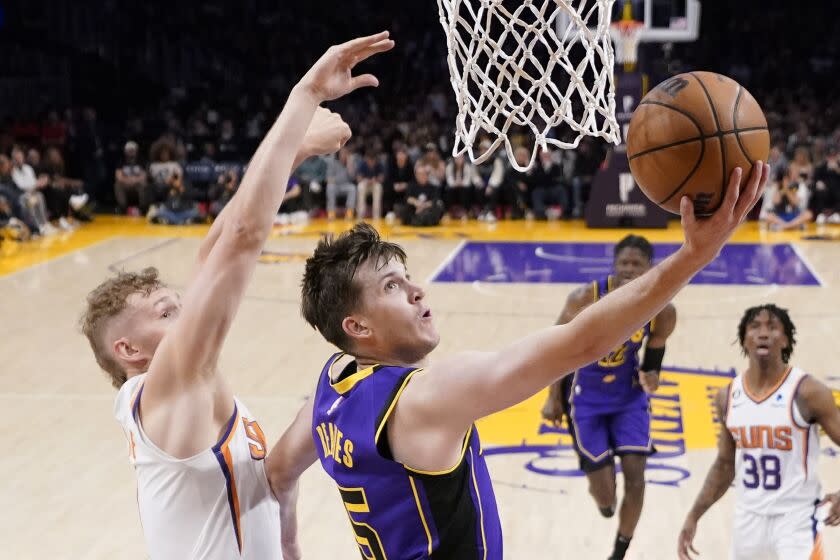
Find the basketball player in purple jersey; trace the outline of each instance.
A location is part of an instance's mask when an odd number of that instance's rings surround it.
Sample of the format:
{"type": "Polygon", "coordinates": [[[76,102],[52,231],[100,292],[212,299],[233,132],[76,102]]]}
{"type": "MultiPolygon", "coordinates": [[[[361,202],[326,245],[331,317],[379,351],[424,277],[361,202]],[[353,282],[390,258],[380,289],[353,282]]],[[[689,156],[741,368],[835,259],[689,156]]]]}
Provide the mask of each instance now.
{"type": "Polygon", "coordinates": [[[591,305],[566,324],[545,328],[493,351],[463,352],[429,363],[428,356],[440,341],[423,288],[412,280],[406,269],[406,256],[401,246],[383,241],[372,227],[362,223],[337,238],[323,238],[307,261],[302,286],[303,316],[327,339],[343,351],[330,357],[319,375],[315,396],[303,408],[274,448],[268,461],[270,485],[283,503],[296,493],[298,476],[316,460],[336,482],[363,558],[396,560],[420,558],[502,560],[503,556],[501,527],[492,485],[474,424],[476,420],[520,402],[552,384],[566,373],[599,359],[633,335],[664,308],[677,292],[704,266],[713,259],[761,195],[767,179],[768,167],[758,161],[743,189],[739,188],[742,170],[733,171],[723,204],[709,219],[696,220],[688,197],[680,204],[685,242],[676,253],[617,291],[591,305]]]}
{"type": "MultiPolygon", "coordinates": [[[[676,310],[670,302],[651,321],[640,328],[626,341],[598,360],[582,367],[553,385],[543,410],[543,417],[557,425],[566,413],[580,464],[589,482],[589,490],[604,517],[612,517],[616,507],[616,474],[614,456],[619,456],[624,480],[624,496],[619,513],[619,527],[610,560],[623,560],[641,514],[645,487],[644,473],[647,457],[654,452],[650,432],[650,407],[647,395],[656,391],[667,339],[673,331],[676,323],[676,310]],[[643,363],[639,364],[638,353],[645,344],[643,363]]],[[[652,267],[654,247],[643,237],[629,234],[614,247],[614,274],[576,289],[569,296],[557,324],[568,323],[585,308],[642,275],[652,267]]]]}

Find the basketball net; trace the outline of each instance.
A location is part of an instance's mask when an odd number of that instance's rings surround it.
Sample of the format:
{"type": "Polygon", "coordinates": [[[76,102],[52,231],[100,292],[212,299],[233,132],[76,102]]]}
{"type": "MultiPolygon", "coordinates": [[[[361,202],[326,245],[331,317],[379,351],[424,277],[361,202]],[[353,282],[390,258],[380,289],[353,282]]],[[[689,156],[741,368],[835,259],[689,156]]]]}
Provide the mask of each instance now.
{"type": "Polygon", "coordinates": [[[614,22],[610,25],[610,33],[615,45],[615,58],[616,62],[623,63],[625,72],[629,72],[633,70],[638,60],[638,48],[641,32],[644,28],[644,24],[641,22],[632,20],[622,20],[614,22]]]}
{"type": "Polygon", "coordinates": [[[504,143],[511,165],[522,172],[533,166],[538,148],[546,149],[549,144],[565,149],[575,148],[584,136],[599,137],[617,144],[621,138],[615,117],[614,54],[609,30],[613,0],[438,0],[440,19],[446,34],[448,51],[447,59],[458,110],[453,155],[467,154],[474,163],[483,163],[504,143]],[[529,162],[523,165],[515,160],[509,134],[530,133],[535,142],[529,149],[529,162]],[[491,145],[476,145],[485,137],[490,139],[491,145]]]}

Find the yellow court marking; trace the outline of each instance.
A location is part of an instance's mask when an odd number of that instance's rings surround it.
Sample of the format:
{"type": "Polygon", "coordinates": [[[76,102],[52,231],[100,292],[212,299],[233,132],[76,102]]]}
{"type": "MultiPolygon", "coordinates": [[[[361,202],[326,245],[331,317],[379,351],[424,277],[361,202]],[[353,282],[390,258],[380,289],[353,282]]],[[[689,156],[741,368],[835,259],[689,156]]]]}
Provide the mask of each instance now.
{"type": "MultiPolygon", "coordinates": [[[[718,389],[728,385],[731,379],[718,373],[694,372],[670,372],[664,368],[659,390],[651,397],[652,419],[651,428],[652,436],[660,447],[665,442],[680,442],[687,449],[708,449],[716,446],[718,430],[712,400],[718,389]]],[[[554,445],[560,442],[571,446],[571,438],[565,432],[559,433],[555,430],[542,430],[541,409],[547,395],[548,389],[510,408],[480,420],[477,424],[484,445],[509,446],[531,446],[554,445]]]]}
{"type": "MultiPolygon", "coordinates": [[[[106,215],[96,217],[96,221],[81,226],[78,230],[25,243],[5,242],[0,246],[0,276],[31,267],[114,237],[143,237],[202,238],[209,229],[209,225],[167,226],[149,224],[145,219],[106,215]]],[[[476,240],[609,242],[618,240],[631,230],[607,229],[588,229],[581,220],[550,222],[524,221],[506,221],[490,224],[474,221],[449,221],[440,226],[431,228],[418,228],[390,225],[383,221],[373,223],[385,236],[395,241],[402,239],[431,239],[446,240],[469,239],[476,240]]],[[[337,234],[350,228],[353,222],[341,220],[330,222],[320,219],[303,226],[277,226],[271,236],[280,239],[287,237],[313,238],[329,233],[337,234]]],[[[802,238],[802,232],[762,232],[756,223],[749,223],[742,227],[733,238],[733,242],[758,242],[775,243],[796,241],[802,238]]],[[[673,220],[667,229],[633,230],[646,236],[652,242],[680,242],[683,238],[679,223],[673,220]]]]}

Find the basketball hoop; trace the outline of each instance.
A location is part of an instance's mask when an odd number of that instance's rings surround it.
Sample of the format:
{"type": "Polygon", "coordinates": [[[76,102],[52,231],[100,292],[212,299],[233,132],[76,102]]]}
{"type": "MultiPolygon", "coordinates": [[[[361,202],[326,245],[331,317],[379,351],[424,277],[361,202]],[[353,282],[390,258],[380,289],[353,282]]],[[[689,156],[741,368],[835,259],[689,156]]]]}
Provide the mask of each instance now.
{"type": "Polygon", "coordinates": [[[615,61],[625,65],[625,70],[629,70],[638,62],[638,46],[642,31],[644,28],[644,23],[634,20],[619,20],[610,24],[610,34],[615,44],[615,61]]]}
{"type": "Polygon", "coordinates": [[[522,172],[533,166],[538,148],[547,149],[548,143],[563,149],[574,149],[585,136],[599,137],[617,144],[620,140],[619,126],[615,118],[614,56],[609,27],[614,0],[438,0],[440,20],[446,34],[448,51],[447,60],[458,109],[453,156],[467,154],[474,163],[483,163],[504,143],[511,165],[522,172]],[[516,161],[509,136],[524,130],[533,140],[527,165],[516,161]],[[490,147],[480,146],[483,138],[490,138],[490,147]]]}

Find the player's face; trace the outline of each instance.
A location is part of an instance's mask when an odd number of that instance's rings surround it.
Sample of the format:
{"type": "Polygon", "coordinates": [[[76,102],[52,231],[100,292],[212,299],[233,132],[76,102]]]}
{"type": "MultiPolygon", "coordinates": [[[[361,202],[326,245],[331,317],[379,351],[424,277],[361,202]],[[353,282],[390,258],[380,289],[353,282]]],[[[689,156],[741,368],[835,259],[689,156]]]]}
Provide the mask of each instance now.
{"type": "Polygon", "coordinates": [[[615,276],[619,286],[623,285],[642,275],[651,268],[651,264],[644,252],[635,247],[625,247],[615,256],[614,265],[615,276]]]}
{"type": "Polygon", "coordinates": [[[426,303],[424,290],[411,280],[403,264],[393,259],[383,266],[368,261],[358,269],[355,280],[362,286],[360,310],[352,316],[362,329],[361,336],[355,337],[360,356],[366,353],[378,360],[397,360],[401,363],[410,364],[418,363],[438,345],[440,337],[433,322],[431,310],[426,303]]]}
{"type": "Polygon", "coordinates": [[[782,351],[789,344],[781,321],[767,310],[763,310],[751,321],[746,326],[744,341],[744,347],[751,360],[781,359],[782,351]]]}
{"type": "Polygon", "coordinates": [[[150,361],[162,339],[180,313],[181,307],[180,297],[173,289],[162,287],[148,294],[135,293],[129,296],[127,310],[127,338],[130,344],[140,355],[150,361]]]}

